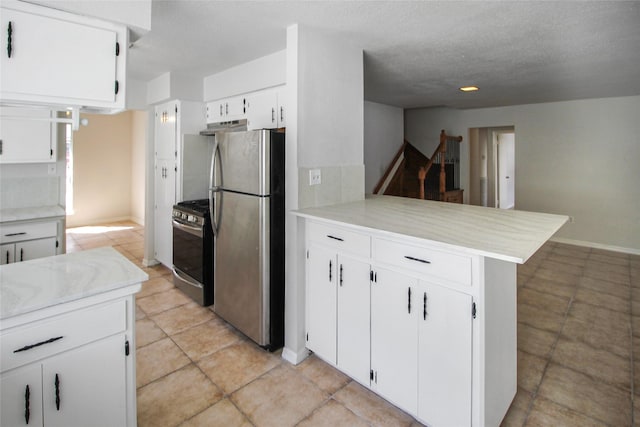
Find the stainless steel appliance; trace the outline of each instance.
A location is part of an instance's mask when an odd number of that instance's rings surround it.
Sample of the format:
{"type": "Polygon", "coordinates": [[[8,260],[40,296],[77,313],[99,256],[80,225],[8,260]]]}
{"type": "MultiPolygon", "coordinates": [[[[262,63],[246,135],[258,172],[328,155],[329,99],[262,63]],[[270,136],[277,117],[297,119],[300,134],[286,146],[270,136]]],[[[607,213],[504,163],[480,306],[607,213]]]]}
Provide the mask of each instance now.
{"type": "Polygon", "coordinates": [[[236,132],[218,132],[212,160],[210,197],[212,225],[215,237],[214,298],[214,311],[258,344],[270,350],[281,348],[284,340],[284,167],[285,134],[266,130],[236,132]]]}
{"type": "Polygon", "coordinates": [[[209,213],[209,199],[186,201],[174,205],[172,213],[173,239],[173,284],[180,289],[201,305],[206,306],[213,304],[213,290],[214,242],[209,213]]]}

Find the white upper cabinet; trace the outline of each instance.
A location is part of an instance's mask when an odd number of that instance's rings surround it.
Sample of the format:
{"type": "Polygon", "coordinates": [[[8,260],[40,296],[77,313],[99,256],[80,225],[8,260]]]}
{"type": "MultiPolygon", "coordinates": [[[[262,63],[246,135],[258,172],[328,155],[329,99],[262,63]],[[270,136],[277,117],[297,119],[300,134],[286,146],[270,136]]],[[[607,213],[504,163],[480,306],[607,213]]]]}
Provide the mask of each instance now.
{"type": "Polygon", "coordinates": [[[91,109],[120,110],[125,108],[125,84],[127,45],[128,36],[126,27],[94,19],[20,2],[3,2],[1,18],[2,58],[0,63],[2,70],[0,83],[2,100],[22,103],[67,106],[77,106],[91,109]]]}
{"type": "Polygon", "coordinates": [[[51,121],[53,112],[45,109],[21,108],[0,107],[0,164],[7,163],[40,163],[56,161],[56,137],[55,126],[51,121]]]}
{"type": "Polygon", "coordinates": [[[281,128],[286,126],[285,118],[284,95],[284,87],[274,89],[269,89],[256,92],[247,96],[248,101],[247,112],[247,126],[249,130],[258,129],[262,129],[281,128]]]}
{"type": "Polygon", "coordinates": [[[235,97],[227,98],[220,100],[207,103],[206,112],[207,123],[217,123],[238,120],[245,119],[247,110],[247,98],[244,96],[237,96],[235,97]]]}

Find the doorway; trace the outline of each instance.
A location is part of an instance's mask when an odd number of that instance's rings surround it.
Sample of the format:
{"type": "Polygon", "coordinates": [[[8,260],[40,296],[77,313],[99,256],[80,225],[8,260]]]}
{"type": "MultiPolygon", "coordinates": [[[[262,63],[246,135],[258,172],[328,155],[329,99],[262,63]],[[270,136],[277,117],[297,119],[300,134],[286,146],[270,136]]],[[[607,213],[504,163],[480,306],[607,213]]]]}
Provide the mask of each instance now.
{"type": "Polygon", "coordinates": [[[469,133],[470,149],[470,173],[469,204],[507,209],[514,209],[515,203],[515,128],[512,126],[502,127],[471,128],[469,133]]]}

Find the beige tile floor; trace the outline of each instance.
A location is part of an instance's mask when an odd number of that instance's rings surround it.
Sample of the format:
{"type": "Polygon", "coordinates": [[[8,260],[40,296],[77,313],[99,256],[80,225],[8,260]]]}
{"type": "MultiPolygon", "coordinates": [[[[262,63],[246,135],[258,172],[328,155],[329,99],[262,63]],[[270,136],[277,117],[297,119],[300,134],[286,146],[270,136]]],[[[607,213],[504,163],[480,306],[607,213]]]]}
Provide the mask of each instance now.
{"type": "MultiPolygon", "coordinates": [[[[137,296],[137,365],[138,421],[140,426],[417,426],[418,422],[313,356],[297,366],[284,362],[278,352],[272,354],[261,350],[206,308],[198,306],[173,287],[169,270],[163,267],[145,268],[150,277],[137,296]]],[[[632,426],[637,418],[640,426],[640,257],[613,252],[548,242],[525,264],[518,267],[518,392],[503,422],[503,426],[632,426]]],[[[110,244],[140,266],[143,253],[143,228],[130,222],[67,230],[67,248],[69,252],[110,244]]]]}

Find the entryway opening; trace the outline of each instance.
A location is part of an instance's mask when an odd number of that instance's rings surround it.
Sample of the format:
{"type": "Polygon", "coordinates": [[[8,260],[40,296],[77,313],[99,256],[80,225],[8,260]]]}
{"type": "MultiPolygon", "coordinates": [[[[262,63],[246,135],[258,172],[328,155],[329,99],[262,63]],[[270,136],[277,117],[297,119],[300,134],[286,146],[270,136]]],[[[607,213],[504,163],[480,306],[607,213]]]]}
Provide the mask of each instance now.
{"type": "Polygon", "coordinates": [[[514,209],[515,203],[515,127],[510,126],[494,127],[470,128],[469,133],[470,167],[470,174],[469,203],[473,205],[506,209],[514,209]]]}

